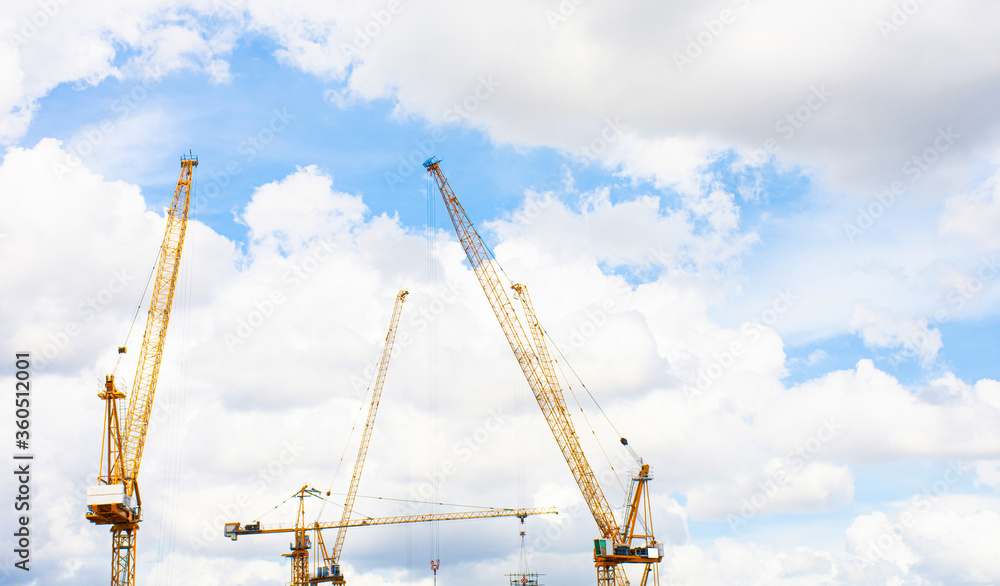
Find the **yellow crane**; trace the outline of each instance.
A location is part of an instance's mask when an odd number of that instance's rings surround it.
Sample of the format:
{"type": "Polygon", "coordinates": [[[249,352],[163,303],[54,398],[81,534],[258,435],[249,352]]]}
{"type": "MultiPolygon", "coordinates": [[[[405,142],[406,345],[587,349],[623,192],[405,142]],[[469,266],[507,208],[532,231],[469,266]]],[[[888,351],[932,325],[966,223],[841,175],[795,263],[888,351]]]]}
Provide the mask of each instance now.
{"type": "Polygon", "coordinates": [[[599,586],[627,586],[629,581],[621,564],[644,564],[641,584],[645,585],[650,575],[658,585],[657,563],[663,558],[662,546],[653,535],[646,483],[650,480],[649,468],[634,452],[624,437],[620,441],[641,466],[632,479],[626,500],[624,524],[619,526],[593,471],[583,452],[574,426],[544,338],[544,331],[539,324],[526,289],[522,284],[512,284],[528,325],[526,329],[497,272],[490,253],[440,169],[440,159],[431,156],[423,165],[434,178],[462,246],[537,402],[591,512],[602,538],[594,540],[594,561],[599,586]],[[648,530],[641,534],[635,533],[635,526],[641,511],[648,530]],[[635,546],[633,540],[640,540],[642,544],[635,546]]]}
{"type": "MultiPolygon", "coordinates": [[[[126,411],[121,415],[121,400],[127,396],[115,383],[114,374],[107,375],[104,390],[97,395],[105,402],[101,462],[97,486],[88,487],[86,519],[98,525],[111,525],[112,541],[112,586],[135,586],[136,536],[141,518],[141,499],[137,479],[155,392],[178,273],[187,224],[194,167],[199,163],[194,154],[181,157],[181,171],[172,202],[167,214],[167,226],[159,253],[154,283],[136,372],[126,411]],[[124,430],[120,424],[124,417],[124,430]]],[[[119,354],[125,354],[125,347],[118,347],[119,354]]]]}
{"type": "Polygon", "coordinates": [[[330,574],[324,582],[343,584],[345,581],[340,571],[339,559],[343,547],[347,529],[346,525],[350,520],[377,412],[396,333],[402,306],[408,294],[408,290],[400,290],[396,296],[390,324],[379,360],[368,413],[342,514],[341,523],[332,552],[328,554],[320,536],[318,540],[326,568],[325,572],[330,574]]]}
{"type": "Polygon", "coordinates": [[[305,498],[310,497],[320,497],[320,491],[304,485],[294,496],[299,500],[297,519],[294,524],[272,524],[266,525],[258,521],[244,525],[239,522],[225,523],[224,536],[236,541],[239,536],[281,533],[294,533],[293,539],[290,545],[290,553],[282,555],[292,559],[292,575],[291,586],[305,586],[312,584],[331,582],[332,573],[328,563],[329,557],[325,552],[322,537],[322,529],[343,529],[354,527],[400,524],[440,521],[508,517],[516,517],[523,519],[528,516],[543,514],[559,514],[555,508],[488,509],[477,511],[468,511],[415,515],[357,518],[339,522],[315,522],[309,525],[305,521],[305,498]],[[312,541],[307,534],[313,531],[323,551],[319,554],[325,562],[318,566],[316,573],[310,577],[308,565],[309,551],[312,547],[312,541]]]}

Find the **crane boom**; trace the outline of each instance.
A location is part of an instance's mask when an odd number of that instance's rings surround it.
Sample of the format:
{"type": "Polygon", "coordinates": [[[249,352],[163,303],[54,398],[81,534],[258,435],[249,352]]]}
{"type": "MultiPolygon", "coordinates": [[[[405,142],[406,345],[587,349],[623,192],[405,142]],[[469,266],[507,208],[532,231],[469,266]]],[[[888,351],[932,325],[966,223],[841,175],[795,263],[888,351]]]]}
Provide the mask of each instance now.
{"type": "Polygon", "coordinates": [[[338,564],[344,542],[349,521],[353,511],[353,507],[362,471],[365,461],[373,427],[377,412],[390,357],[392,350],[402,306],[408,294],[408,290],[401,290],[397,294],[389,327],[379,361],[368,414],[345,503],[342,516],[341,523],[332,552],[329,556],[328,563],[333,564],[338,564]]]}
{"type": "MultiPolygon", "coordinates": [[[[594,542],[594,559],[599,586],[628,586],[629,582],[621,563],[638,563],[646,565],[642,580],[644,586],[650,573],[658,581],[656,568],[651,566],[662,559],[662,546],[656,543],[651,530],[642,535],[633,534],[641,499],[649,493],[642,490],[649,479],[649,467],[645,465],[633,481],[634,500],[626,514],[625,524],[619,529],[612,510],[582,449],[544,339],[544,331],[539,324],[526,287],[519,284],[511,284],[520,302],[531,333],[529,337],[497,273],[490,253],[440,169],[440,160],[434,156],[423,163],[435,180],[462,246],[512,350],[604,539],[594,542]],[[643,546],[631,547],[632,538],[646,539],[643,546]]],[[[632,453],[625,440],[621,441],[632,453]]],[[[644,509],[648,511],[648,497],[644,509]]]]}
{"type": "Polygon", "coordinates": [[[617,532],[617,525],[611,508],[583,451],[568,412],[562,391],[557,382],[546,371],[547,367],[532,344],[489,257],[488,250],[439,167],[439,161],[431,159],[423,164],[434,177],[457,233],[473,269],[481,285],[562,453],[603,536],[607,539],[614,539],[617,532]]]}
{"type": "Polygon", "coordinates": [[[182,159],[182,169],[167,217],[167,228],[161,245],[156,276],[150,301],[139,359],[126,414],[123,446],[125,479],[136,479],[140,465],[161,363],[162,354],[169,321],[187,224],[193,172],[193,167],[197,165],[197,158],[182,159]]]}
{"type": "MultiPolygon", "coordinates": [[[[167,215],[167,225],[159,252],[155,277],[136,373],[124,418],[124,431],[119,418],[119,401],[127,396],[115,386],[113,374],[107,376],[104,391],[98,395],[105,403],[105,424],[102,441],[100,486],[88,488],[86,518],[96,524],[112,524],[112,586],[131,586],[135,585],[136,534],[141,516],[141,502],[137,479],[155,392],[187,225],[194,166],[198,165],[197,156],[181,156],[181,171],[167,215]]],[[[126,348],[120,347],[118,353],[124,353],[126,348]]]]}

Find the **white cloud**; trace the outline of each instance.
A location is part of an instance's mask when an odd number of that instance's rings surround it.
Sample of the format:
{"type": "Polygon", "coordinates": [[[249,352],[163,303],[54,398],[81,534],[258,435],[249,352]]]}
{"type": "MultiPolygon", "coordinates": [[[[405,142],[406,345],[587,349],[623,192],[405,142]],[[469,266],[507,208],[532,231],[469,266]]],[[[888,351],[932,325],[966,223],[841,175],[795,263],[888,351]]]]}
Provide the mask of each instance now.
{"type": "Polygon", "coordinates": [[[1000,200],[998,196],[998,177],[993,177],[978,188],[974,193],[952,196],[946,200],[944,212],[941,219],[941,232],[972,240],[983,251],[993,251],[1000,247],[1000,237],[997,233],[996,226],[1000,225],[1000,200]]]}
{"type": "MultiPolygon", "coordinates": [[[[353,382],[378,353],[396,290],[410,288],[363,489],[365,493],[408,497],[426,487],[440,501],[509,506],[518,500],[518,460],[524,459],[524,498],[535,505],[577,493],[455,239],[444,231],[428,235],[407,230],[396,218],[368,214],[362,197],[338,191],[332,178],[309,166],[257,189],[242,215],[252,237],[245,252],[198,222],[191,222],[157,400],[167,410],[149,438],[143,473],[146,536],[173,535],[178,565],[202,567],[219,581],[225,568],[206,559],[273,560],[285,545],[247,539],[233,545],[219,536],[220,521],[256,519],[305,483],[327,487],[364,391],[353,382]],[[482,433],[493,408],[504,414],[499,430],[482,433]],[[427,278],[428,250],[438,279],[427,278]]],[[[754,575],[762,582],[812,583],[833,578],[817,543],[804,553],[726,539],[707,546],[687,543],[686,519],[725,514],[746,495],[720,488],[774,473],[783,462],[801,461],[802,469],[770,502],[771,510],[814,513],[845,506],[855,490],[851,466],[914,458],[980,458],[1000,446],[996,383],[942,377],[929,390],[909,389],[868,362],[789,388],[784,382],[784,341],[767,323],[723,327],[708,315],[715,268],[739,254],[728,223],[701,235],[684,211],[662,211],[654,197],[611,202],[598,191],[581,195],[578,211],[558,201],[490,224],[497,254],[512,276],[527,281],[553,339],[570,341],[590,319],[594,331],[572,348],[571,362],[641,455],[656,465],[653,497],[673,546],[664,571],[680,584],[705,575],[705,583],[726,583],[732,576],[754,575]],[[665,270],[637,288],[600,269],[606,261],[642,270],[651,241],[629,235],[634,231],[663,236],[659,243],[689,261],[685,270],[665,270]],[[689,400],[684,386],[696,386],[700,372],[717,372],[710,385],[689,400]],[[675,492],[690,496],[684,508],[666,497],[675,492]]],[[[48,369],[40,373],[39,450],[57,458],[38,482],[53,491],[38,503],[49,514],[38,520],[39,536],[53,545],[37,554],[60,573],[95,582],[107,568],[106,533],[84,523],[75,490],[89,482],[95,462],[66,447],[99,441],[101,410],[93,394],[120,343],[162,233],[162,217],[133,184],[107,181],[82,164],[58,180],[52,166],[67,155],[57,142],[46,139],[32,149],[10,149],[0,169],[3,244],[0,271],[18,278],[2,283],[6,309],[0,316],[10,352],[27,347],[39,355],[70,322],[78,325],[48,369]],[[77,307],[99,297],[119,269],[137,275],[88,320],[77,307]]],[[[539,561],[589,580],[586,536],[595,530],[584,510],[539,561]]],[[[515,530],[500,522],[454,529],[463,563],[492,565],[511,550],[494,553],[479,544],[498,543],[515,530]]],[[[594,436],[581,416],[573,417],[596,470],[606,471],[593,438],[601,437],[613,457],[616,438],[593,410],[594,436]]],[[[950,564],[926,554],[937,574],[991,575],[975,556],[950,564]]],[[[382,537],[358,532],[351,559],[364,575],[382,537]]],[[[988,518],[971,513],[970,527],[989,538],[988,518]]],[[[621,496],[613,480],[604,484],[616,506],[621,496]]],[[[585,392],[577,386],[566,398],[586,404],[585,392]]],[[[367,515],[392,511],[378,503],[364,507],[367,515]]],[[[777,295],[771,309],[800,303],[777,295]]],[[[155,560],[145,557],[142,572],[152,571],[155,560]]]]}
{"type": "Polygon", "coordinates": [[[978,461],[974,464],[977,476],[976,481],[976,486],[985,485],[995,489],[1000,489],[1000,462],[993,460],[988,460],[984,461],[978,461]]]}
{"type": "Polygon", "coordinates": [[[232,23],[209,17],[217,12],[218,6],[196,9],[158,0],[138,4],[121,0],[85,3],[56,0],[50,3],[8,3],[4,5],[0,28],[4,42],[0,44],[0,69],[8,81],[0,95],[0,143],[16,142],[26,131],[39,100],[60,84],[94,85],[109,77],[138,80],[152,77],[158,79],[179,68],[206,71],[214,82],[225,82],[230,78],[227,64],[219,58],[229,53],[235,41],[232,23]],[[128,54],[123,60],[118,53],[128,54]]]}
{"type": "Polygon", "coordinates": [[[807,364],[811,366],[818,364],[822,362],[828,358],[828,354],[822,349],[817,349],[811,353],[807,358],[807,364]]]}
{"type": "MultiPolygon", "coordinates": [[[[341,82],[326,95],[346,108],[360,100],[390,98],[400,116],[420,116],[434,124],[450,124],[456,103],[475,102],[459,123],[483,129],[497,142],[525,146],[550,146],[615,170],[628,179],[650,179],[657,187],[680,192],[680,207],[718,232],[717,240],[697,238],[709,263],[736,249],[758,253],[755,280],[727,279],[721,291],[746,294],[722,310],[737,324],[776,288],[794,287],[804,302],[775,328],[798,343],[843,334],[859,299],[894,299],[895,320],[916,327],[942,309],[948,319],[966,319],[968,306],[954,305],[943,282],[933,283],[945,263],[953,266],[953,276],[976,270],[967,260],[975,253],[956,242],[969,236],[979,249],[991,246],[992,183],[961,195],[984,160],[978,153],[992,152],[993,104],[982,89],[998,74],[996,62],[984,58],[998,41],[984,22],[996,6],[922,6],[897,32],[885,29],[893,10],[860,1],[812,4],[807,10],[783,0],[732,3],[738,16],[685,71],[677,71],[674,55],[700,36],[721,11],[695,4],[581,5],[553,28],[545,11],[563,8],[525,3],[473,7],[447,1],[434,10],[417,10],[407,3],[295,4],[265,0],[203,4],[130,3],[112,0],[85,6],[68,3],[23,45],[0,47],[0,68],[9,82],[0,95],[0,133],[9,143],[24,133],[40,98],[60,83],[95,83],[110,76],[125,79],[161,78],[178,69],[205,71],[216,83],[231,78],[226,59],[241,38],[262,33],[276,40],[278,59],[315,76],[341,82]],[[758,198],[760,176],[730,193],[718,188],[712,165],[735,149],[740,155],[729,167],[738,168],[770,139],[775,141],[779,169],[805,174],[817,194],[854,194],[843,201],[834,196],[794,217],[765,217],[750,226],[735,197],[758,198]],[[854,248],[846,246],[842,227],[897,179],[905,190],[854,248]],[[916,73],[908,61],[925,46],[935,46],[931,66],[916,73]],[[500,84],[485,96],[476,95],[484,77],[500,84]],[[950,239],[929,241],[925,234],[939,229],[950,239]],[[942,143],[940,131],[951,127],[958,137],[942,143]],[[760,227],[773,230],[761,241],[760,227]],[[939,223],[940,202],[948,202],[939,223]]],[[[88,165],[100,171],[150,159],[110,140],[88,165]]],[[[119,134],[168,137],[170,128],[153,119],[119,134]]],[[[37,8],[29,4],[10,9],[7,30],[16,33],[37,8]]],[[[930,342],[917,348],[922,360],[933,360],[937,323],[928,323],[930,342]]],[[[974,312],[995,315],[995,291],[974,312]]],[[[872,343],[892,335],[866,327],[872,343]]]]}
{"type": "Polygon", "coordinates": [[[1000,576],[1000,566],[992,553],[1000,543],[1000,532],[995,528],[1000,515],[996,499],[947,493],[950,484],[946,476],[921,494],[915,495],[896,511],[887,513],[879,511],[858,517],[847,531],[848,551],[854,556],[853,563],[846,566],[848,577],[859,582],[866,579],[907,579],[917,581],[921,576],[944,583],[970,584],[995,582],[1000,576]]]}
{"type": "MultiPolygon", "coordinates": [[[[440,2],[435,10],[418,10],[406,2],[387,4],[379,1],[296,5],[268,0],[216,4],[106,1],[85,6],[67,2],[25,43],[0,49],[0,63],[13,83],[1,103],[7,142],[20,135],[35,101],[60,83],[94,83],[109,76],[130,76],[146,65],[162,67],[161,74],[178,69],[204,70],[217,83],[230,79],[225,59],[239,38],[260,31],[277,41],[279,60],[324,79],[345,80],[349,94],[366,99],[396,99],[399,111],[442,123],[451,107],[473,95],[482,76],[491,76],[501,85],[465,119],[503,143],[552,146],[574,154],[605,134],[608,119],[633,130],[616,137],[599,159],[634,176],[653,175],[659,183],[687,191],[697,187],[698,172],[719,153],[734,149],[746,154],[774,139],[781,165],[801,165],[830,181],[833,188],[869,193],[909,176],[904,163],[933,145],[939,130],[951,127],[961,136],[920,175],[933,176],[911,186],[930,198],[963,184],[962,171],[972,159],[955,155],[991,145],[995,116],[985,88],[1000,73],[995,62],[983,56],[995,53],[997,40],[987,24],[997,8],[991,4],[922,6],[897,32],[880,34],[880,22],[892,18],[892,8],[859,1],[814,3],[806,9],[786,0],[736,2],[727,7],[737,15],[684,71],[679,71],[674,57],[711,29],[722,9],[693,3],[620,5],[594,3],[579,7],[554,29],[546,13],[560,7],[519,2],[471,7],[459,2],[440,2]],[[937,48],[924,68],[907,67],[910,57],[930,44],[937,48]],[[119,46],[138,53],[127,61],[115,58],[119,46]]],[[[7,32],[15,34],[38,7],[27,4],[7,7],[7,32]]]]}
{"type": "Polygon", "coordinates": [[[331,239],[350,235],[351,231],[360,227],[368,210],[359,197],[332,191],[332,179],[322,174],[316,166],[310,166],[282,180],[260,187],[244,211],[242,219],[250,228],[250,236],[256,245],[262,248],[275,247],[281,250],[295,250],[316,239],[331,239]]]}
{"type": "Polygon", "coordinates": [[[693,517],[701,519],[726,520],[735,531],[756,519],[775,512],[796,512],[830,510],[845,505],[852,500],[854,492],[853,476],[847,466],[837,466],[824,462],[811,462],[774,459],[766,464],[757,477],[741,476],[733,480],[703,484],[687,493],[688,509],[693,517]]]}
{"type": "Polygon", "coordinates": [[[665,577],[670,583],[686,585],[691,584],[719,585],[736,583],[796,585],[817,584],[838,584],[836,566],[830,561],[828,553],[803,547],[796,548],[793,552],[782,552],[766,545],[753,543],[745,544],[726,538],[719,538],[706,547],[691,545],[676,548],[669,560],[665,559],[660,570],[661,579],[665,577]]]}
{"type": "Polygon", "coordinates": [[[850,327],[859,334],[867,346],[879,348],[899,348],[901,357],[910,352],[916,354],[924,365],[931,363],[935,359],[943,344],[940,331],[929,327],[926,319],[910,319],[897,317],[892,310],[886,307],[876,307],[870,302],[858,302],[855,306],[850,322],[850,327]]]}
{"type": "MultiPolygon", "coordinates": [[[[257,0],[213,4],[109,1],[83,3],[6,3],[0,21],[0,142],[24,137],[44,95],[61,84],[96,84],[109,77],[154,84],[175,70],[203,71],[214,84],[232,80],[227,57],[237,43],[261,32],[277,41],[279,61],[341,86],[328,94],[340,108],[381,97],[396,101],[396,115],[453,125],[456,105],[473,104],[458,123],[482,129],[497,143],[552,147],[678,195],[677,202],[645,193],[613,202],[607,189],[528,198],[517,213],[484,226],[499,242],[495,252],[516,279],[527,281],[547,327],[647,461],[659,463],[654,491],[672,548],[661,571],[677,584],[996,583],[997,503],[960,494],[941,497],[884,549],[877,563],[857,570],[857,562],[903,513],[890,508],[857,517],[845,530],[846,552],[818,544],[787,548],[725,538],[701,544],[687,534],[686,521],[733,515],[797,455],[802,464],[752,517],[766,528],[768,512],[815,513],[846,506],[856,490],[852,467],[913,459],[975,458],[977,485],[996,488],[1000,421],[1000,382],[967,383],[946,372],[918,388],[905,386],[867,361],[798,385],[786,385],[785,344],[855,331],[869,346],[915,353],[927,367],[941,354],[943,322],[996,313],[998,295],[979,255],[998,247],[995,179],[967,188],[985,153],[996,149],[997,5],[924,3],[897,31],[879,32],[893,9],[872,2],[733,2],[739,16],[682,72],[674,60],[722,9],[689,3],[582,4],[553,28],[546,13],[561,4],[444,2],[390,12],[382,1],[308,4],[257,0]],[[781,168],[814,181],[801,211],[749,221],[738,200],[765,197],[750,186],[732,192],[717,185],[711,166],[736,149],[730,168],[755,173],[754,153],[771,139],[781,168]],[[854,243],[842,229],[897,179],[906,190],[854,243]],[[844,426],[827,442],[818,435],[831,420],[844,426]],[[609,268],[642,281],[634,287],[609,268]],[[684,508],[666,494],[686,495],[684,508]],[[752,281],[740,271],[752,261],[752,281]]],[[[177,540],[166,562],[144,549],[140,574],[174,568],[173,581],[282,580],[277,554],[285,543],[222,542],[218,520],[258,516],[305,482],[326,483],[360,400],[359,375],[377,354],[395,290],[411,290],[364,491],[405,496],[440,476],[443,461],[458,465],[433,493],[440,499],[506,505],[516,499],[517,460],[532,472],[521,489],[534,504],[580,504],[548,431],[535,410],[457,243],[446,231],[424,237],[389,216],[371,216],[360,194],[342,193],[323,170],[307,167],[258,188],[240,216],[252,235],[247,250],[192,221],[160,391],[166,419],[151,433],[143,479],[148,513],[142,544],[177,540]],[[495,406],[508,415],[499,432],[463,451],[495,406]],[[215,537],[201,550],[190,545],[198,535],[215,537]]],[[[79,488],[94,471],[73,447],[97,441],[100,411],[93,394],[122,339],[162,231],[161,196],[99,173],[149,159],[119,137],[142,134],[169,141],[169,114],[151,110],[127,119],[66,174],[56,167],[87,141],[87,127],[62,147],[52,140],[8,151],[0,168],[0,261],[3,329],[7,354],[28,346],[51,363],[39,372],[38,448],[55,459],[39,476],[39,559],[51,562],[52,579],[96,584],[107,577],[107,535],[82,521],[79,488]]],[[[553,575],[592,580],[586,549],[593,525],[582,510],[539,561],[553,575]]],[[[494,577],[513,554],[478,547],[514,530],[488,525],[454,530],[463,570],[494,577]]],[[[382,537],[352,533],[358,585],[412,582],[392,569],[378,574],[369,551],[386,551],[382,537]]],[[[584,431],[587,453],[601,453],[584,431]]]]}

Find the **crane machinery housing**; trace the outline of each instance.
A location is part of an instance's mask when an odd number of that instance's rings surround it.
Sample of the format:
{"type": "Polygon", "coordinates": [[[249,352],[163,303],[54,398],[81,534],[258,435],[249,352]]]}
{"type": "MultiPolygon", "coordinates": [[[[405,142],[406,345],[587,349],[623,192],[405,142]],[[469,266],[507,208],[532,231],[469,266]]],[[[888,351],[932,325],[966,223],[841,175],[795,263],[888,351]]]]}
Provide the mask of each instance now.
{"type": "MultiPolygon", "coordinates": [[[[142,516],[142,504],[137,479],[159,373],[167,328],[171,311],[187,224],[194,168],[198,165],[198,158],[192,154],[181,158],[181,171],[167,216],[166,230],[159,252],[155,277],[138,363],[127,408],[122,415],[121,401],[127,396],[115,383],[114,373],[107,375],[104,390],[97,396],[105,402],[101,460],[97,486],[88,487],[86,519],[98,525],[111,525],[112,541],[112,586],[131,586],[135,585],[136,536],[142,516]],[[124,430],[121,422],[124,417],[124,430]]],[[[123,346],[117,350],[123,355],[127,349],[123,346]]]]}
{"type": "Polygon", "coordinates": [[[537,319],[526,287],[521,284],[511,284],[524,314],[524,321],[516,310],[494,266],[496,262],[457,198],[440,168],[440,159],[432,157],[424,161],[424,167],[435,181],[462,246],[521,369],[601,533],[601,538],[594,540],[593,557],[599,586],[628,586],[629,580],[621,564],[639,564],[644,566],[640,584],[644,586],[651,575],[654,584],[658,584],[658,564],[663,558],[663,546],[653,537],[651,512],[646,485],[651,478],[649,465],[636,455],[624,437],[619,440],[636,460],[640,468],[632,476],[625,507],[624,521],[620,526],[582,449],[545,341],[545,334],[537,319]],[[642,517],[647,530],[636,534],[636,523],[642,517]]]}

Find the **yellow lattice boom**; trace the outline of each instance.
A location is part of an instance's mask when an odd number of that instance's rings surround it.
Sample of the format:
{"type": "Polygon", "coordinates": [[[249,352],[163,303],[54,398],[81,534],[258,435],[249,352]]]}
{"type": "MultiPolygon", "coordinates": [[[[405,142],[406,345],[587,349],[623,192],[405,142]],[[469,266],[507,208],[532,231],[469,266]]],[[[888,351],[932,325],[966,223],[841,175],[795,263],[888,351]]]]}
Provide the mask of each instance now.
{"type": "MultiPolygon", "coordinates": [[[[599,539],[595,543],[595,562],[599,584],[627,586],[629,581],[619,563],[639,563],[647,565],[642,581],[644,585],[652,564],[663,558],[657,549],[628,547],[635,537],[646,538],[647,545],[656,543],[652,535],[634,535],[635,513],[640,507],[633,506],[621,531],[610,506],[582,449],[574,426],[544,338],[544,332],[539,324],[525,286],[518,284],[513,285],[529,327],[525,328],[511,301],[496,269],[488,249],[441,171],[439,158],[431,158],[424,163],[425,169],[433,176],[468,259],[523,373],[604,540],[612,543],[613,551],[602,553],[599,539]],[[651,559],[651,550],[658,554],[651,559]],[[629,550],[623,554],[622,547],[629,550]]],[[[636,479],[639,485],[635,493],[636,501],[644,495],[643,488],[648,478],[646,474],[636,479]]]]}
{"type": "Polygon", "coordinates": [[[353,507],[366,457],[377,412],[402,309],[408,291],[400,290],[396,297],[390,324],[378,363],[376,377],[372,390],[372,396],[366,422],[341,518],[341,526],[338,531],[333,549],[327,560],[330,565],[338,564],[346,536],[347,525],[352,515],[353,507]]]}
{"type": "Polygon", "coordinates": [[[187,225],[194,168],[199,164],[196,156],[181,156],[181,171],[167,216],[167,225],[159,252],[142,344],[122,429],[119,402],[127,396],[115,386],[114,375],[107,375],[104,391],[98,395],[105,403],[105,423],[102,441],[102,455],[98,486],[88,488],[86,517],[94,524],[112,524],[112,586],[131,586],[135,584],[136,533],[141,516],[141,500],[137,480],[153,402],[178,274],[187,225]]]}

